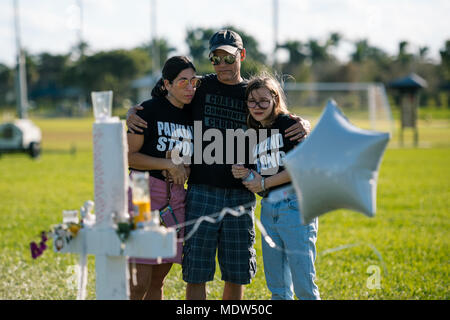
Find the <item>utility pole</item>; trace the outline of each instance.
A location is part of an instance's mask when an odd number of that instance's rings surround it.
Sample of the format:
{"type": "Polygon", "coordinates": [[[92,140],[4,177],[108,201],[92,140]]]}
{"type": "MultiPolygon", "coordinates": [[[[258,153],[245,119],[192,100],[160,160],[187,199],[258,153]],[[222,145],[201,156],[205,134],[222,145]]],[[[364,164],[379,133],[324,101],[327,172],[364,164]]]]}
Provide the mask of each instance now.
{"type": "Polygon", "coordinates": [[[77,32],[79,46],[80,54],[80,58],[84,56],[84,51],[83,32],[83,5],[82,0],[77,0],[77,5],[79,9],[79,24],[77,32]]]}
{"type": "Polygon", "coordinates": [[[157,44],[157,18],[156,9],[157,5],[156,0],[150,0],[150,25],[151,45],[152,49],[150,55],[151,53],[152,59],[152,64],[153,74],[159,73],[160,69],[160,55],[159,48],[157,44]]]}
{"type": "Polygon", "coordinates": [[[273,0],[273,38],[274,42],[273,55],[273,69],[276,70],[278,69],[277,53],[278,45],[278,27],[279,23],[278,18],[278,0],[273,0]]]}
{"type": "MultiPolygon", "coordinates": [[[[79,23],[76,32],[77,32],[78,44],[79,63],[78,65],[79,73],[82,74],[83,72],[83,61],[85,53],[86,46],[83,40],[83,23],[84,25],[83,17],[84,19],[83,10],[83,0],[76,0],[76,6],[78,7],[79,19],[79,23]]],[[[85,112],[87,108],[86,95],[83,89],[81,89],[78,98],[78,107],[81,113],[85,112]]]]}
{"type": "Polygon", "coordinates": [[[16,59],[17,59],[15,84],[16,88],[16,100],[17,114],[20,119],[27,118],[28,100],[27,93],[26,70],[26,65],[24,53],[22,49],[20,35],[20,18],[19,13],[18,0],[13,0],[14,14],[14,23],[16,42],[16,59]]]}

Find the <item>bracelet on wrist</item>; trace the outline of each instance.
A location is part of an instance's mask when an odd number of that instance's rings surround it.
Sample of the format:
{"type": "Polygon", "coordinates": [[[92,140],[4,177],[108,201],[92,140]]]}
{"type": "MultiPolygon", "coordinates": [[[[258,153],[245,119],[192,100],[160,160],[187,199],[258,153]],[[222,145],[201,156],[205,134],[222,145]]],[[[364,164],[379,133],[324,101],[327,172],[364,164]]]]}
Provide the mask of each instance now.
{"type": "Polygon", "coordinates": [[[265,184],[265,179],[264,176],[261,180],[261,185],[262,191],[266,191],[265,184]]]}

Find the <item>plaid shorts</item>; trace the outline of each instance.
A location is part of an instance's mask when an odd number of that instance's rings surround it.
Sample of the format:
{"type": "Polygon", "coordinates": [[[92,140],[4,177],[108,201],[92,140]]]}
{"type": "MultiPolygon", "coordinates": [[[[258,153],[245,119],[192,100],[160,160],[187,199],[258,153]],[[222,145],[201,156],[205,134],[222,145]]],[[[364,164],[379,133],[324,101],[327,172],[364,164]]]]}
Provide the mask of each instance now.
{"type": "Polygon", "coordinates": [[[200,224],[196,232],[188,237],[195,224],[186,226],[185,233],[186,240],[184,244],[182,266],[183,280],[188,283],[204,283],[214,279],[216,264],[216,250],[223,281],[239,284],[249,284],[256,273],[256,253],[253,245],[255,241],[254,212],[256,202],[254,194],[245,190],[217,188],[205,185],[191,185],[188,189],[186,200],[186,222],[192,221],[201,217],[211,215],[217,221],[218,215],[213,215],[220,212],[224,208],[235,208],[244,205],[245,211],[249,214],[244,214],[237,217],[227,213],[222,220],[215,223],[205,221],[200,224]]]}

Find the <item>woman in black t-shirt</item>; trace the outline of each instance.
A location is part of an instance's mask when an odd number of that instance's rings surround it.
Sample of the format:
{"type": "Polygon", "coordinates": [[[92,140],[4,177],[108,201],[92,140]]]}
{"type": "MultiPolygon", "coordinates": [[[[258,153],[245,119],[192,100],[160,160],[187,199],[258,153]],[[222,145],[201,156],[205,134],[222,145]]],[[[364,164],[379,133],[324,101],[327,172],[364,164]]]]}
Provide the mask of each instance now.
{"type": "MultiPolygon", "coordinates": [[[[148,171],[150,176],[150,190],[151,210],[158,210],[167,205],[171,205],[173,216],[170,222],[165,221],[167,226],[182,223],[185,219],[184,205],[185,195],[184,184],[189,174],[189,168],[177,161],[172,161],[168,156],[174,149],[178,149],[179,157],[191,157],[193,150],[193,128],[190,114],[184,109],[184,105],[190,103],[200,82],[196,75],[194,65],[185,56],[176,56],[167,60],[162,71],[162,77],[153,89],[151,99],[143,103],[144,109],[137,112],[148,124],[147,128],[141,133],[127,133],[129,150],[128,159],[132,176],[134,171],[148,171]],[[169,184],[170,196],[169,204],[167,198],[168,194],[167,183],[169,184]],[[170,182],[164,181],[170,178],[170,182]]],[[[177,247],[177,254],[175,258],[161,260],[130,258],[130,262],[135,263],[137,274],[137,285],[130,283],[130,299],[163,299],[163,282],[171,267],[174,262],[181,264],[182,244],[179,240],[177,247]]],[[[183,237],[184,230],[179,230],[179,237],[183,237]]],[[[133,266],[129,266],[131,271],[133,266]]]]}
{"type": "Polygon", "coordinates": [[[261,221],[271,241],[267,242],[266,237],[262,238],[262,245],[264,269],[267,285],[272,294],[272,299],[290,300],[294,298],[292,290],[292,285],[298,299],[320,299],[318,288],[314,282],[315,276],[315,269],[314,264],[316,253],[315,243],[317,238],[317,218],[307,226],[302,225],[296,194],[293,188],[288,187],[291,181],[289,174],[284,168],[283,160],[287,152],[294,148],[297,142],[291,141],[283,136],[284,130],[296,122],[289,116],[285,101],[284,93],[279,83],[268,74],[255,77],[249,81],[246,91],[247,106],[249,111],[247,122],[249,127],[258,130],[258,142],[253,148],[253,154],[256,165],[256,170],[252,170],[253,178],[249,176],[250,170],[240,165],[233,165],[232,170],[234,178],[243,179],[243,184],[251,191],[262,195],[261,206],[261,221]],[[283,199],[276,202],[269,202],[266,196],[271,192],[282,187],[287,187],[282,189],[283,199]]]}

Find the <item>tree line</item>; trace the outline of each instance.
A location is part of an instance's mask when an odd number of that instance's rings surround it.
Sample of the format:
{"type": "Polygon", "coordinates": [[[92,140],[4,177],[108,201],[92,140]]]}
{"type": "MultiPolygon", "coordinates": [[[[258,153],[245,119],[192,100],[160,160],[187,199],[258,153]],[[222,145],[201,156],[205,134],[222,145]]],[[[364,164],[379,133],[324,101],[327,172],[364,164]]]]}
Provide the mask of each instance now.
{"type": "MultiPolygon", "coordinates": [[[[311,38],[306,41],[290,40],[278,44],[277,50],[284,50],[288,57],[287,61],[278,63],[274,66],[269,66],[269,57],[260,50],[258,42],[251,34],[232,26],[224,26],[236,31],[242,36],[248,56],[242,66],[243,77],[247,77],[262,70],[267,70],[281,74],[288,74],[298,82],[381,82],[386,84],[397,78],[414,72],[428,81],[428,87],[422,92],[422,105],[449,107],[450,73],[450,40],[446,40],[439,52],[440,62],[434,61],[429,57],[429,48],[425,46],[421,47],[415,52],[410,51],[410,43],[402,40],[398,45],[398,52],[392,55],[373,45],[366,39],[351,41],[339,33],[332,33],[323,41],[311,38]],[[335,54],[337,50],[345,42],[350,42],[353,48],[347,61],[340,61],[335,54]]],[[[134,103],[137,95],[136,90],[131,87],[132,81],[154,72],[151,54],[154,48],[160,52],[160,67],[176,50],[164,37],[129,50],[120,49],[107,51],[92,52],[87,43],[80,43],[65,54],[52,54],[45,52],[33,55],[26,53],[27,78],[29,97],[39,108],[55,109],[66,104],[73,105],[88,101],[90,91],[114,90],[114,105],[118,106],[130,100],[134,103]]],[[[193,60],[200,75],[214,71],[208,59],[209,47],[207,43],[216,30],[212,28],[194,28],[187,30],[185,40],[189,50],[188,54],[193,60]]],[[[15,69],[0,63],[0,106],[14,106],[15,102],[14,85],[15,69]]]]}

